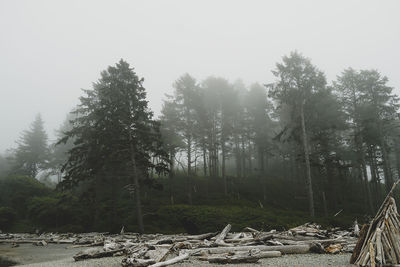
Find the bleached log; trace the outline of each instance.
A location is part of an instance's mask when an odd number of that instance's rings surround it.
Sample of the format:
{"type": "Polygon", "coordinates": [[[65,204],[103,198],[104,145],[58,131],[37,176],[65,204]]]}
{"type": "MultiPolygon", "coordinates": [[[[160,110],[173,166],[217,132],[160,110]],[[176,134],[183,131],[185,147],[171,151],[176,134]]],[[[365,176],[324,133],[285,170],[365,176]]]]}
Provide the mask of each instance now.
{"type": "Polygon", "coordinates": [[[34,242],[33,245],[38,246],[47,246],[48,244],[46,241],[42,240],[40,241],[34,242]]]}
{"type": "Polygon", "coordinates": [[[225,247],[202,248],[196,250],[191,254],[196,255],[201,255],[205,253],[212,254],[217,254],[230,253],[242,251],[249,251],[253,249],[257,249],[261,251],[279,251],[283,254],[304,254],[309,252],[311,247],[308,243],[303,245],[299,245],[277,246],[267,246],[263,245],[257,246],[247,246],[225,247]]]}
{"type": "Polygon", "coordinates": [[[187,240],[202,240],[211,238],[217,235],[218,233],[219,232],[214,232],[212,233],[208,233],[197,235],[193,235],[187,236],[187,240]]]}
{"type": "Polygon", "coordinates": [[[376,245],[377,255],[376,253],[376,258],[378,265],[384,264],[383,263],[382,255],[385,255],[382,252],[382,245],[381,236],[382,230],[379,228],[377,228],[376,233],[377,231],[376,245]]]}
{"type": "Polygon", "coordinates": [[[200,258],[200,260],[204,260],[209,262],[212,263],[225,263],[223,264],[230,263],[234,264],[239,263],[253,263],[258,262],[259,259],[266,258],[279,257],[283,254],[282,253],[278,251],[261,251],[263,252],[258,252],[255,254],[250,253],[242,254],[244,253],[233,255],[227,255],[229,254],[222,255],[218,255],[200,258]]]}
{"type": "Polygon", "coordinates": [[[369,251],[370,255],[371,267],[376,267],[375,258],[375,252],[373,243],[369,242],[369,251]]]}
{"type": "Polygon", "coordinates": [[[253,238],[238,238],[236,239],[225,239],[224,242],[229,243],[242,243],[249,242],[253,242],[256,240],[253,238]]]}
{"type": "Polygon", "coordinates": [[[245,232],[259,233],[260,231],[257,230],[250,227],[246,227],[242,230],[245,232]]]}
{"type": "Polygon", "coordinates": [[[187,253],[185,253],[169,260],[168,260],[161,262],[160,262],[150,265],[150,267],[159,267],[166,266],[180,262],[188,258],[189,256],[189,254],[187,253]]]}
{"type": "Polygon", "coordinates": [[[224,240],[226,236],[230,230],[231,228],[231,224],[228,224],[216,238],[215,243],[215,244],[223,246],[227,244],[224,241],[224,240]]]}
{"type": "Polygon", "coordinates": [[[274,235],[272,234],[262,234],[258,236],[253,240],[258,241],[262,242],[265,241],[272,239],[273,239],[274,235]]]}
{"type": "Polygon", "coordinates": [[[98,258],[112,256],[116,253],[125,250],[123,249],[110,250],[106,251],[102,248],[92,248],[84,251],[79,252],[75,255],[73,257],[75,261],[76,261],[93,258],[98,258]]]}

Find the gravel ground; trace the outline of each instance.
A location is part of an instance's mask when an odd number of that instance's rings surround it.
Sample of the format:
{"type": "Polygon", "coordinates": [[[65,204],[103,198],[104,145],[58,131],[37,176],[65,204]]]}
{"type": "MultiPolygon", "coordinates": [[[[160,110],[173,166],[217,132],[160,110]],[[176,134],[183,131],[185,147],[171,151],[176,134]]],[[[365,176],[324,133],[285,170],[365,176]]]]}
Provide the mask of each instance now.
{"type": "MultiPolygon", "coordinates": [[[[21,265],[32,267],[51,267],[55,266],[66,267],[117,267],[121,266],[122,257],[116,257],[96,259],[74,262],[72,256],[82,249],[68,249],[66,245],[58,245],[50,244],[45,247],[39,247],[28,244],[24,244],[17,248],[11,248],[10,245],[0,245],[0,256],[17,262],[21,265]]],[[[228,264],[220,266],[234,267],[232,266],[248,267],[252,266],[273,267],[323,267],[327,266],[336,267],[349,267],[354,266],[349,264],[350,254],[344,254],[333,255],[321,254],[287,255],[277,258],[262,259],[259,264],[246,264],[234,265],[228,264]]],[[[199,261],[189,260],[184,262],[176,264],[175,266],[188,267],[192,266],[199,267],[219,266],[216,264],[210,264],[199,261]]]]}

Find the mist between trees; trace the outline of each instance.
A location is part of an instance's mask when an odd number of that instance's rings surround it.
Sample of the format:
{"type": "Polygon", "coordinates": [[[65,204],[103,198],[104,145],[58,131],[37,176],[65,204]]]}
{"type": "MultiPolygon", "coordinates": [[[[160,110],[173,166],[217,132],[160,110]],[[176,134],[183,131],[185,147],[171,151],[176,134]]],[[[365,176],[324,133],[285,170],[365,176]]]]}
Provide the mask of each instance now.
{"type": "Polygon", "coordinates": [[[272,71],[276,79],[267,84],[254,84],[248,87],[239,81],[232,83],[223,78],[211,76],[200,82],[187,73],[173,83],[174,93],[165,97],[160,117],[156,119],[148,107],[143,81],[123,59],[100,74],[100,79],[80,99],[80,103],[69,115],[58,131],[58,142],[49,145],[40,114],[36,118],[30,128],[22,133],[17,148],[0,158],[0,228],[14,230],[28,230],[35,227],[60,231],[87,231],[91,230],[116,231],[123,225],[129,230],[143,232],[203,232],[218,229],[228,221],[233,223],[233,227],[248,226],[263,228],[284,228],[312,219],[329,224],[344,224],[358,217],[374,214],[383,197],[400,175],[400,122],[398,114],[398,97],[393,94],[387,78],[376,70],[356,70],[348,68],[338,75],[336,80],[328,83],[324,74],[298,51],[283,57],[272,71]],[[336,218],[331,216],[342,209],[344,213],[336,218]]]}

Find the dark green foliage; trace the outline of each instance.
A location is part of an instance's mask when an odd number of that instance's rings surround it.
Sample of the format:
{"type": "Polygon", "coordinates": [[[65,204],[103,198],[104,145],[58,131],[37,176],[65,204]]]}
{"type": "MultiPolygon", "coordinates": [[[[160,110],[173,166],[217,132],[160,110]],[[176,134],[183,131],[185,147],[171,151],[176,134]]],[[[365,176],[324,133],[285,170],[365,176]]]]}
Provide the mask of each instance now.
{"type": "Polygon", "coordinates": [[[49,156],[47,141],[47,135],[44,129],[44,123],[39,113],[32,124],[30,129],[23,132],[21,137],[18,142],[18,146],[14,153],[12,172],[13,174],[30,176],[31,177],[36,177],[40,170],[45,169],[49,156]]]}
{"type": "MultiPolygon", "coordinates": [[[[144,208],[143,219],[146,226],[146,232],[177,233],[181,232],[200,233],[220,230],[228,223],[232,223],[235,231],[247,226],[266,230],[273,229],[285,229],[312,220],[307,216],[306,198],[298,198],[298,186],[288,181],[280,181],[276,178],[266,179],[266,199],[262,200],[264,191],[259,186],[259,177],[250,177],[245,181],[228,176],[228,183],[235,183],[236,194],[226,197],[221,194],[223,187],[223,181],[216,179],[211,182],[205,177],[194,177],[193,185],[197,188],[193,195],[193,201],[197,204],[191,206],[183,204],[169,205],[169,188],[171,180],[158,177],[158,182],[162,185],[162,189],[144,187],[141,195],[144,208]],[[260,201],[264,207],[260,207],[260,201]]],[[[14,208],[16,216],[13,224],[6,230],[20,232],[32,232],[36,229],[42,231],[65,232],[78,232],[99,231],[118,232],[123,225],[127,231],[139,231],[136,221],[138,217],[132,208],[134,201],[128,192],[122,188],[116,191],[117,199],[106,193],[110,188],[105,184],[97,191],[100,196],[95,203],[89,195],[91,190],[75,190],[73,194],[69,193],[57,193],[45,188],[45,193],[37,195],[41,190],[25,190],[25,184],[12,183],[12,188],[17,191],[26,192],[24,196],[26,209],[18,211],[14,208]]],[[[357,216],[361,223],[364,218],[358,213],[362,206],[362,199],[360,193],[350,188],[343,193],[346,197],[340,207],[345,210],[337,217],[332,217],[338,210],[329,214],[329,217],[323,218],[323,209],[320,198],[316,198],[316,221],[328,226],[341,226],[348,227],[357,216]]],[[[177,174],[172,183],[176,191],[175,198],[176,203],[186,203],[185,188],[186,176],[177,174]]],[[[27,178],[26,183],[32,182],[42,190],[44,185],[27,178]]],[[[1,187],[5,192],[9,190],[10,184],[1,187]]],[[[0,201],[1,206],[6,205],[0,201]]]]}
{"type": "Polygon", "coordinates": [[[11,168],[11,163],[9,159],[8,160],[6,155],[1,155],[0,153],[0,179],[5,176],[10,172],[11,168]]]}
{"type": "Polygon", "coordinates": [[[57,195],[46,197],[35,197],[31,199],[28,205],[28,216],[33,223],[45,229],[57,231],[67,231],[82,232],[88,225],[88,221],[90,219],[87,213],[88,211],[79,203],[77,198],[69,194],[57,194],[57,195]]]}
{"type": "Polygon", "coordinates": [[[0,205],[11,207],[15,210],[20,218],[26,218],[27,205],[31,197],[49,195],[51,192],[51,190],[35,179],[23,176],[9,176],[0,180],[0,205]]]}
{"type": "Polygon", "coordinates": [[[10,229],[13,224],[15,221],[16,217],[16,213],[12,208],[8,207],[0,207],[0,229],[6,230],[10,229]]]}
{"type": "Polygon", "coordinates": [[[94,86],[94,90],[85,90],[86,96],[81,98],[81,103],[73,113],[77,115],[71,122],[71,130],[67,131],[60,143],[66,142],[70,139],[74,138],[74,146],[69,152],[69,156],[64,168],[65,174],[62,184],[64,186],[73,186],[85,179],[99,179],[100,176],[110,179],[115,176],[126,177],[132,172],[130,165],[132,153],[133,153],[140,173],[141,179],[145,179],[150,168],[154,168],[159,172],[166,171],[165,159],[166,155],[161,148],[161,143],[158,123],[152,119],[153,114],[147,107],[146,92],[142,85],[143,79],[139,78],[126,61],[121,60],[115,67],[110,67],[101,73],[101,78],[94,86]],[[151,157],[158,157],[162,160],[156,164],[152,164],[151,157]]]}
{"type": "MultiPolygon", "coordinates": [[[[68,159],[62,170],[65,174],[59,188],[66,189],[78,186],[83,182],[88,182],[92,184],[93,193],[93,201],[97,202],[100,197],[97,191],[99,183],[106,182],[110,187],[114,205],[116,201],[116,190],[115,183],[119,180],[129,184],[131,192],[135,194],[138,224],[141,233],[143,230],[140,197],[140,184],[155,185],[149,181],[149,174],[154,171],[158,174],[163,174],[168,171],[168,156],[162,146],[159,123],[153,119],[153,114],[147,107],[146,93],[143,84],[143,79],[139,78],[127,62],[121,60],[114,66],[110,66],[101,73],[101,78],[93,86],[93,90],[85,90],[86,96],[80,98],[81,102],[77,109],[73,112],[76,117],[70,121],[72,127],[58,143],[65,143],[73,139],[73,148],[68,151],[68,159]]],[[[99,214],[95,214],[94,218],[98,218],[99,214]]],[[[112,210],[115,211],[115,205],[112,210]]]]}

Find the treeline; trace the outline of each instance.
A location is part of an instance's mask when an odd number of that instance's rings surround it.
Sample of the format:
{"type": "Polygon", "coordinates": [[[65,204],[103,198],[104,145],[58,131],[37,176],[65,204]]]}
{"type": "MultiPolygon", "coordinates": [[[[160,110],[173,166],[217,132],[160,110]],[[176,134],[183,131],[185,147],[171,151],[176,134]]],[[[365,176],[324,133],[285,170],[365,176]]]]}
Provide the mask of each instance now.
{"type": "Polygon", "coordinates": [[[388,79],[375,70],[362,70],[346,69],[329,85],[325,75],[305,57],[295,52],[284,57],[273,72],[276,79],[267,85],[252,84],[248,89],[240,81],[232,84],[222,78],[210,77],[199,83],[187,73],[174,83],[174,93],[164,102],[161,119],[164,144],[171,158],[171,170],[178,169],[186,173],[188,178],[187,195],[190,204],[194,188],[190,179],[196,175],[223,179],[223,189],[221,194],[228,195],[236,192],[229,176],[247,180],[251,175],[261,177],[259,186],[264,187],[264,200],[269,189],[265,188],[267,179],[284,179],[292,181],[294,185],[305,184],[299,194],[307,197],[310,215],[314,217],[314,196],[323,201],[324,212],[342,209],[344,196],[347,187],[362,187],[362,197],[365,202],[363,211],[372,214],[383,197],[382,184],[389,190],[393,182],[400,174],[398,98],[392,93],[393,89],[388,84],[388,79]]]}
{"type": "Polygon", "coordinates": [[[0,198],[0,207],[7,217],[30,221],[53,229],[61,213],[70,215],[64,221],[81,231],[120,229],[121,225],[136,225],[130,229],[143,233],[145,224],[152,230],[174,232],[173,225],[179,225],[175,230],[197,232],[223,226],[221,216],[229,217],[233,225],[242,225],[246,219],[252,226],[266,228],[291,225],[287,221],[300,222],[308,218],[302,212],[307,210],[310,217],[331,215],[342,210],[344,214],[373,214],[387,191],[400,174],[400,164],[398,100],[386,77],[375,70],[362,70],[346,69],[329,84],[323,72],[301,54],[294,52],[283,58],[273,71],[275,79],[266,84],[245,85],[240,80],[233,83],[221,77],[209,77],[200,82],[188,74],[177,79],[173,86],[174,91],[164,101],[160,117],[156,120],[148,107],[143,81],[126,62],[122,60],[101,73],[100,79],[80,99],[80,105],[69,114],[57,133],[57,141],[50,145],[39,114],[28,130],[23,132],[16,148],[0,159],[0,175],[4,184],[10,184],[16,189],[23,180],[20,175],[36,178],[50,186],[57,187],[56,191],[47,191],[41,199],[39,193],[23,195],[30,211],[20,209],[13,196],[0,198]],[[275,209],[288,211],[284,214],[267,212],[275,209]],[[202,222],[199,217],[207,218],[211,225],[202,222]],[[83,221],[78,214],[85,214],[83,221]],[[287,218],[282,221],[274,217],[287,218]],[[244,216],[247,209],[249,217],[244,216]]]}

